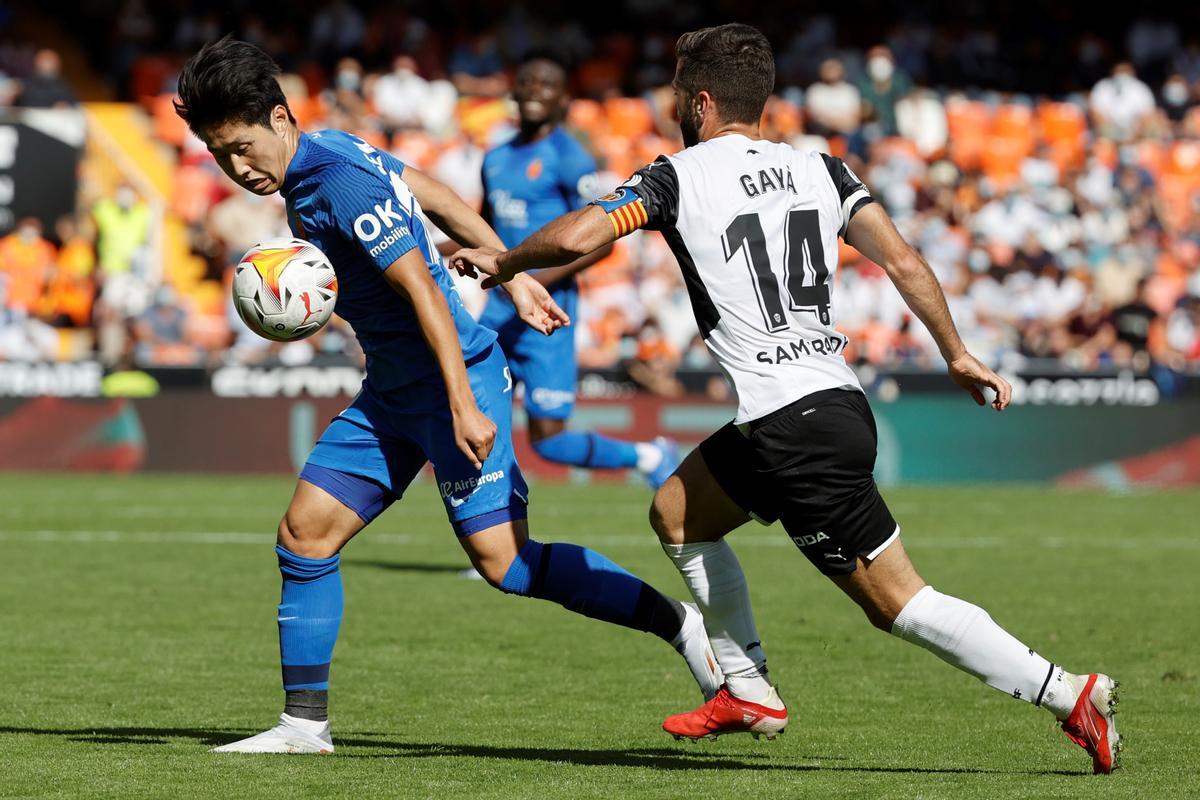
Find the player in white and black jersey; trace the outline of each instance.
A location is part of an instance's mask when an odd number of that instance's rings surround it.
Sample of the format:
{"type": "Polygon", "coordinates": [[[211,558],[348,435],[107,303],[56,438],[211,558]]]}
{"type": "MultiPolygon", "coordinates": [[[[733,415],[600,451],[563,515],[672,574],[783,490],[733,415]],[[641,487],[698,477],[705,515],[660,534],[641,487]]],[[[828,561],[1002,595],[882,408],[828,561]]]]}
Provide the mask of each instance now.
{"type": "Polygon", "coordinates": [[[723,537],[753,517],[765,522],[780,520],[805,557],[862,607],[873,624],[933,653],[1006,693],[1054,712],[1068,736],[1090,752],[1097,773],[1114,768],[1119,742],[1114,723],[1116,683],[1103,674],[1075,675],[1056,666],[1000,628],[983,609],[926,586],[911,563],[899,538],[899,529],[872,480],[877,444],[874,420],[857,378],[842,356],[846,339],[837,329],[831,279],[837,267],[839,236],[881,266],[938,343],[951,378],[983,406],[987,387],[997,412],[1008,406],[1012,387],[966,351],[956,331],[940,287],[924,259],[905,242],[859,178],[837,158],[761,140],[758,122],[774,81],[773,57],[767,39],[753,27],[735,24],[684,34],[677,43],[676,99],[686,150],[643,167],[613,193],[550,223],[511,251],[463,250],[451,260],[462,271],[488,273],[487,285],[504,281],[523,270],[567,263],[639,228],[661,230],[681,266],[701,335],[738,393],[737,416],[692,453],[657,492],[651,511],[652,524],[699,605],[726,683],[716,697],[695,711],[667,718],[663,728],[679,737],[697,738],[741,731],[774,736],[787,725],[787,710],[770,682],[741,567],[723,537]]]}

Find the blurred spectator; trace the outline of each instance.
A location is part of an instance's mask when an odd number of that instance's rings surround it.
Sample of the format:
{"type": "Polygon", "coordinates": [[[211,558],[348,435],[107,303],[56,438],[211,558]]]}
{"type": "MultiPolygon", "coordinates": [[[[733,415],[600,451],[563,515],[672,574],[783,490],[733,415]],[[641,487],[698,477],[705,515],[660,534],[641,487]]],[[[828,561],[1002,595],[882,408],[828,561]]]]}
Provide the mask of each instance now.
{"type": "Polygon", "coordinates": [[[638,333],[635,354],[628,367],[630,377],[648,391],[659,396],[674,397],[682,395],[684,391],[683,387],[675,376],[675,371],[679,361],[679,354],[663,335],[656,322],[651,318],[645,322],[638,333]]]}
{"type": "Polygon", "coordinates": [[[174,292],[167,287],[161,287],[156,292],[153,301],[136,320],[133,325],[136,338],[135,358],[140,363],[178,366],[199,364],[200,356],[198,349],[187,341],[186,314],[174,292]]]}
{"type": "Polygon", "coordinates": [[[75,95],[61,76],[61,59],[55,50],[43,49],[36,52],[33,73],[21,82],[21,88],[15,102],[18,106],[39,108],[48,107],[62,108],[77,105],[75,95]]]}
{"type": "Polygon", "coordinates": [[[1118,345],[1117,360],[1120,365],[1132,365],[1144,368],[1148,365],[1151,337],[1155,335],[1155,327],[1161,323],[1156,312],[1146,300],[1146,280],[1138,284],[1136,297],[1130,302],[1115,308],[1110,316],[1109,323],[1113,328],[1118,345]]]}
{"type": "Polygon", "coordinates": [[[896,103],[911,91],[912,81],[906,73],[897,69],[893,55],[888,47],[879,44],[867,52],[865,73],[859,81],[859,89],[863,100],[870,139],[897,135],[896,103]]]}
{"type": "Polygon", "coordinates": [[[265,238],[291,235],[287,225],[285,202],[278,194],[263,196],[243,191],[236,191],[214,206],[208,216],[208,232],[219,247],[218,260],[223,264],[234,264],[246,251],[265,238]]]}
{"type": "Polygon", "coordinates": [[[1044,213],[1033,202],[1030,198],[1014,187],[1001,197],[992,200],[982,207],[973,219],[974,231],[982,237],[985,242],[1002,244],[1011,247],[1016,247],[1026,240],[1029,235],[1038,231],[1044,218],[1044,213]]]}
{"type": "Polygon", "coordinates": [[[1200,296],[1186,294],[1170,313],[1165,323],[1165,336],[1173,367],[1182,370],[1190,363],[1200,362],[1200,296]]]}
{"type": "Polygon", "coordinates": [[[332,84],[325,92],[325,101],[331,117],[330,127],[359,132],[364,124],[364,116],[367,109],[363,88],[363,69],[358,60],[348,57],[343,57],[337,63],[332,84]]]}
{"type": "MultiPolygon", "coordinates": [[[[58,354],[58,338],[54,329],[43,322],[20,311],[0,304],[0,361],[31,361],[54,360],[58,354]]],[[[0,301],[4,293],[0,291],[0,301]]]]}
{"type": "Polygon", "coordinates": [[[470,96],[501,97],[509,91],[509,84],[495,36],[490,34],[478,34],[460,43],[451,54],[448,65],[448,70],[454,85],[460,94],[470,96]]]}
{"type": "Polygon", "coordinates": [[[56,235],[60,243],[56,264],[49,281],[44,299],[42,316],[53,324],[64,327],[84,328],[90,325],[95,291],[93,275],[96,261],[94,248],[91,240],[80,228],[72,216],[64,216],[56,222],[56,235]]]}
{"type": "Polygon", "coordinates": [[[845,80],[845,70],[840,59],[830,58],[821,63],[820,80],[809,87],[805,94],[806,132],[820,136],[850,136],[857,133],[860,126],[862,113],[862,97],[858,88],[845,80]]]}
{"type": "Polygon", "coordinates": [[[896,122],[898,134],[913,143],[921,156],[928,159],[938,156],[946,147],[949,135],[948,124],[944,106],[936,93],[929,89],[915,88],[897,101],[895,107],[896,122]]]}
{"type": "Polygon", "coordinates": [[[1119,62],[1113,69],[1111,76],[1098,82],[1090,93],[1089,105],[1098,134],[1123,142],[1131,140],[1138,134],[1156,108],[1154,94],[1147,85],[1138,79],[1133,66],[1128,62],[1119,62]]]}
{"type": "Polygon", "coordinates": [[[14,231],[0,240],[0,277],[5,283],[6,306],[31,317],[39,311],[44,288],[54,269],[55,247],[43,237],[42,223],[35,218],[24,218],[19,221],[14,231]]]}
{"type": "Polygon", "coordinates": [[[313,18],[310,33],[310,41],[312,49],[319,59],[327,63],[338,58],[357,52],[361,49],[367,33],[366,21],[362,13],[348,0],[332,0],[321,4],[321,9],[313,18]]]}
{"type": "Polygon", "coordinates": [[[1191,95],[1187,80],[1179,73],[1170,75],[1163,85],[1161,96],[1164,111],[1169,121],[1176,125],[1183,122],[1190,110],[1196,105],[1196,101],[1191,95]]]}
{"type": "Polygon", "coordinates": [[[149,283],[145,261],[150,227],[150,209],[127,184],[117,189],[114,197],[101,199],[92,210],[97,230],[97,281],[99,294],[95,307],[94,321],[97,329],[97,346],[102,360],[108,364],[125,363],[131,356],[130,321],[140,315],[149,304],[152,288],[149,283]]]}
{"type": "Polygon", "coordinates": [[[381,115],[384,125],[389,129],[412,128],[441,132],[449,128],[452,121],[457,92],[452,85],[444,81],[427,81],[418,74],[416,61],[410,56],[402,55],[395,58],[392,65],[392,71],[377,78],[373,83],[371,95],[375,110],[381,115]]]}
{"type": "MultiPolygon", "coordinates": [[[[1148,19],[1129,26],[1128,54],[1112,35],[1023,26],[1010,14],[979,20],[953,6],[936,18],[880,28],[881,45],[863,53],[838,40],[851,9],[796,21],[772,11],[763,26],[784,33],[777,52],[778,94],[767,102],[762,137],[843,155],[935,270],[965,341],[993,364],[1050,358],[1070,368],[1157,363],[1196,370],[1200,283],[1200,39],[1179,22],[1148,19]]],[[[251,9],[186,11],[141,0],[109,0],[124,9],[114,41],[89,44],[123,81],[122,58],[142,55],[130,81],[156,86],[158,37],[188,52],[228,28],[276,53],[289,73],[280,80],[304,128],[345,127],[450,185],[469,203],[479,203],[481,150],[510,130],[506,61],[534,46],[557,46],[573,58],[572,87],[584,99],[571,107],[570,126],[606,166],[611,187],[653,156],[681,148],[669,79],[674,31],[660,26],[662,0],[638,0],[631,20],[600,29],[587,19],[552,21],[517,6],[497,6],[492,19],[472,18],[470,31],[429,8],[426,20],[396,4],[339,0],[302,24],[269,26],[251,9]]],[[[338,321],[314,339],[284,349],[224,323],[222,297],[211,280],[158,295],[143,262],[148,216],[134,247],[120,245],[138,225],[102,225],[97,279],[104,287],[93,314],[104,358],[191,362],[190,342],[230,361],[345,359],[354,339],[338,321]],[[225,350],[231,331],[239,343],[225,350]]],[[[675,392],[674,369],[714,369],[693,322],[690,301],[672,254],[657,233],[641,232],[620,241],[612,256],[583,274],[575,331],[584,368],[623,369],[652,391],[675,392]]],[[[209,257],[207,277],[216,278],[250,244],[287,231],[279,200],[229,191],[198,141],[157,132],[181,154],[180,185],[195,249],[209,257]]],[[[847,358],[865,364],[936,365],[936,347],[881,270],[844,244],[833,289],[840,328],[851,338],[847,358]]],[[[67,276],[86,274],[87,235],[70,250],[65,242],[36,308],[0,330],[20,353],[53,353],[54,334],[35,315],[72,327],[84,319],[81,293],[72,307],[67,276]]],[[[6,59],[0,47],[0,69],[17,78],[31,71],[34,51],[6,59]]],[[[713,397],[727,397],[728,388],[718,376],[708,385],[713,397]]],[[[690,6],[683,12],[699,26],[709,11],[690,6]]],[[[0,262],[0,285],[14,268],[0,262]]]]}

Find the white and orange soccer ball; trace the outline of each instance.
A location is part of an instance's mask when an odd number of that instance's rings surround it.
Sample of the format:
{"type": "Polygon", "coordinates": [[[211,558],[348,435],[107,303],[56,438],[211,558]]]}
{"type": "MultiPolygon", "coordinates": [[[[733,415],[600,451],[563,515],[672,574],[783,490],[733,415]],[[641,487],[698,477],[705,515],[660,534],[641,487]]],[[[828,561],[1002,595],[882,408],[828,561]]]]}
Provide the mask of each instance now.
{"type": "Polygon", "coordinates": [[[331,263],[320,249],[305,240],[286,238],[273,238],[257,244],[246,253],[236,267],[233,283],[233,300],[240,317],[252,331],[268,339],[276,341],[293,341],[309,336],[322,328],[333,314],[337,297],[337,278],[331,263]]]}

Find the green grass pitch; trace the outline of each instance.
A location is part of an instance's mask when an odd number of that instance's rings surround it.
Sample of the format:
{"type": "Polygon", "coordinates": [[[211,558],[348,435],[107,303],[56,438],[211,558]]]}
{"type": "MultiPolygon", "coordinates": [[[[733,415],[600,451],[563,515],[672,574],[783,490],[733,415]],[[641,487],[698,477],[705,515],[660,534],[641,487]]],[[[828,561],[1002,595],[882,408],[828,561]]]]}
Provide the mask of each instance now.
{"type": "MultiPolygon", "coordinates": [[[[976,601],[1017,636],[1072,671],[1105,670],[1123,682],[1121,723],[1128,743],[1123,769],[1111,777],[1091,776],[1089,759],[1057,730],[1048,714],[1003,696],[918,649],[871,629],[861,614],[804,560],[780,529],[748,525],[731,539],[746,569],[765,647],[792,718],[787,735],[772,743],[737,736],[714,742],[676,743],[658,729],[663,716],[693,707],[700,699],[679,657],[655,638],[580,618],[547,603],[506,596],[456,574],[466,564],[427,481],[347,547],[343,562],[347,611],[333,666],[332,713],[337,754],[329,757],[215,756],[207,749],[272,725],[281,703],[274,616],[280,586],[270,542],[292,484],[283,478],[119,477],[0,475],[0,797],[165,797],[692,798],[1174,798],[1200,793],[1196,723],[1200,707],[1200,537],[1197,492],[1101,494],[1026,488],[913,488],[886,492],[918,569],[938,589],[976,601]]],[[[631,486],[535,486],[531,519],[535,537],[586,542],[676,597],[686,592],[645,523],[648,491],[631,486]]]]}

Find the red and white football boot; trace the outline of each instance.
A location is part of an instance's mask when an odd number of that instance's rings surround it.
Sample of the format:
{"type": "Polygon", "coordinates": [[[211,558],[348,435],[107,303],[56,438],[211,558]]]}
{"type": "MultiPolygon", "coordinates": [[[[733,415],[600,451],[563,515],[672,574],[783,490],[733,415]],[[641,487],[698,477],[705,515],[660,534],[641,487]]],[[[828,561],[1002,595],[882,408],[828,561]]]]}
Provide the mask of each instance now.
{"type": "Polygon", "coordinates": [[[705,738],[714,739],[723,734],[747,732],[758,738],[763,735],[770,741],[785,731],[788,722],[787,709],[773,686],[769,695],[760,704],[737,698],[723,685],[712,699],[692,711],[668,717],[663,724],[664,731],[673,735],[676,740],[705,738]]]}
{"type": "Polygon", "coordinates": [[[1118,682],[1103,674],[1090,674],[1070,715],[1060,722],[1063,730],[1070,739],[1083,748],[1092,756],[1094,774],[1108,774],[1118,767],[1121,742],[1115,723],[1118,700],[1118,682]]]}

